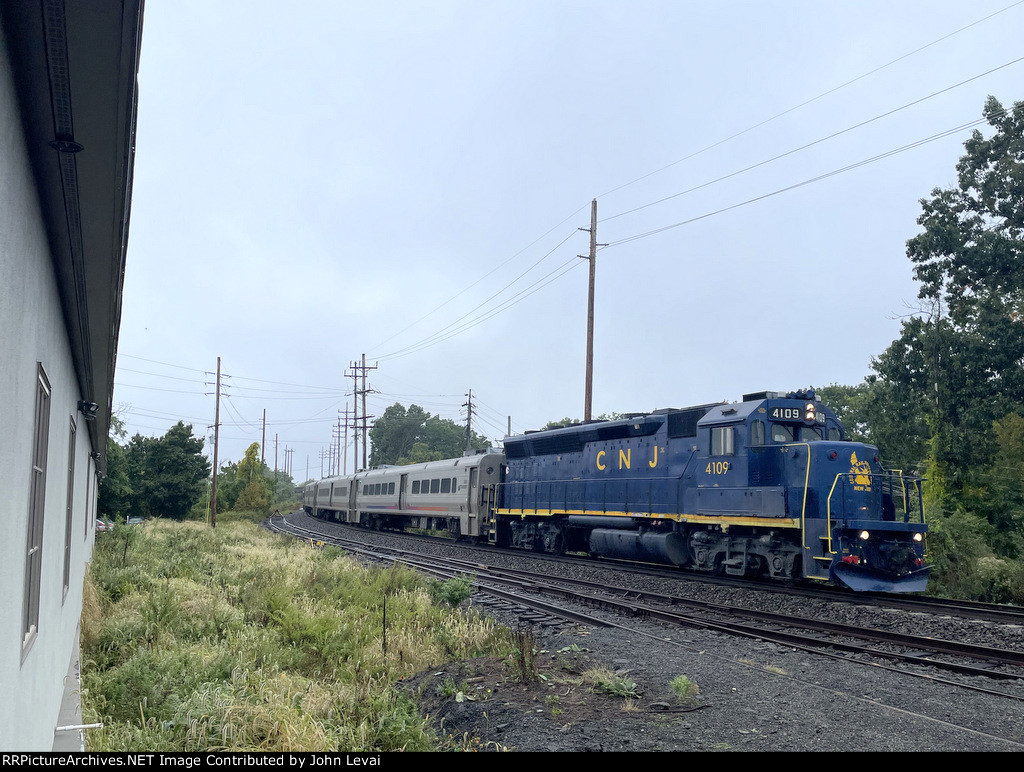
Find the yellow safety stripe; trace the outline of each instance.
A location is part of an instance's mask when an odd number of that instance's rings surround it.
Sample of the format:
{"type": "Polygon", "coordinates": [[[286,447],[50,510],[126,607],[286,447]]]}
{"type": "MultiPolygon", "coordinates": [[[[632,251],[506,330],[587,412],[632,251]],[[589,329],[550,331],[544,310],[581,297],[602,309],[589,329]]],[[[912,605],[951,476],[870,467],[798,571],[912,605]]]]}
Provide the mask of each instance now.
{"type": "Polygon", "coordinates": [[[547,517],[558,515],[583,516],[598,516],[640,518],[654,520],[670,520],[678,522],[708,524],[752,526],[763,526],[769,524],[773,527],[797,529],[801,527],[800,518],[770,518],[750,516],[718,516],[675,513],[629,512],[619,511],[561,510],[534,509],[494,509],[495,514],[521,517],[547,517]]]}

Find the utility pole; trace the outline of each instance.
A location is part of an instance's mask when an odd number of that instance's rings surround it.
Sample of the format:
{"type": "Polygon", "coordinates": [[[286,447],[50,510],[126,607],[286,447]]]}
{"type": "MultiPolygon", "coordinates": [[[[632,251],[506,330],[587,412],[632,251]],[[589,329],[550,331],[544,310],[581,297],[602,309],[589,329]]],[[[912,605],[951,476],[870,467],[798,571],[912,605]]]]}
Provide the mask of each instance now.
{"type": "Polygon", "coordinates": [[[359,471],[359,443],[358,420],[358,395],[359,391],[358,380],[358,371],[356,363],[352,363],[350,367],[352,371],[351,375],[346,373],[346,377],[351,377],[353,380],[353,407],[352,420],[354,451],[354,459],[353,472],[359,471]]]}
{"type": "Polygon", "coordinates": [[[217,357],[217,364],[216,392],[215,405],[214,444],[213,475],[211,495],[211,514],[210,516],[211,528],[215,528],[216,522],[216,507],[217,485],[218,466],[219,432],[219,408],[221,381],[221,357],[217,357]]]}
{"type": "Polygon", "coordinates": [[[351,363],[352,375],[347,377],[352,377],[354,382],[353,394],[355,402],[353,425],[355,442],[355,471],[359,470],[359,437],[360,419],[363,439],[362,468],[367,468],[368,422],[370,417],[366,411],[366,395],[370,391],[366,383],[366,376],[367,370],[378,369],[378,365],[366,366],[366,354],[362,354],[361,364],[357,363],[351,363]],[[358,413],[359,396],[362,396],[362,417],[358,413]],[[361,389],[358,384],[360,377],[362,384],[361,389]]]}
{"type": "Polygon", "coordinates": [[[278,436],[275,432],[275,465],[274,469],[275,475],[274,479],[276,484],[278,477],[278,436]]]}
{"type": "MultiPolygon", "coordinates": [[[[589,278],[588,301],[587,332],[586,373],[584,419],[589,422],[592,418],[593,349],[595,288],[597,234],[597,201],[593,198],[591,210],[590,247],[589,258],[589,278]]],[[[588,230],[581,227],[579,230],[588,230]]]]}
{"type": "Polygon", "coordinates": [[[263,409],[262,433],[261,446],[261,463],[265,463],[265,453],[266,431],[266,409],[263,409]]]}
{"type": "Polygon", "coordinates": [[[366,375],[367,369],[377,369],[377,364],[369,368],[366,366],[366,356],[364,352],[362,356],[362,388],[361,393],[362,397],[363,427],[363,467],[367,469],[368,423],[369,418],[366,408],[366,395],[368,391],[366,380],[366,375]]]}
{"type": "Polygon", "coordinates": [[[337,421],[337,425],[332,431],[334,439],[336,443],[335,448],[335,474],[341,474],[342,443],[342,422],[339,414],[337,421]]]}
{"type": "Polygon", "coordinates": [[[346,402],[344,414],[345,417],[343,425],[343,434],[342,447],[343,451],[342,456],[342,474],[347,476],[347,435],[349,424],[349,412],[348,403],[346,402]]]}
{"type": "Polygon", "coordinates": [[[472,436],[471,425],[473,413],[472,390],[470,389],[467,395],[468,399],[466,404],[465,402],[462,407],[467,407],[466,442],[465,450],[468,454],[471,450],[471,438],[472,436]]]}

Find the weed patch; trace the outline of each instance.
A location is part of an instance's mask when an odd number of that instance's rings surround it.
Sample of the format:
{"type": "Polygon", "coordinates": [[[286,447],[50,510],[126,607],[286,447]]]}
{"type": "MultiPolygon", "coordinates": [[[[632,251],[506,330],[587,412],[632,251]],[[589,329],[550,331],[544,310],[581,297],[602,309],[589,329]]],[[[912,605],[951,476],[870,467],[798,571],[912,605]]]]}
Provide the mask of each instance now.
{"type": "Polygon", "coordinates": [[[427,583],[407,567],[364,569],[334,548],[321,550],[265,532],[247,518],[219,519],[216,530],[194,522],[149,521],[144,528],[125,529],[97,542],[83,606],[83,716],[86,723],[102,722],[104,727],[88,734],[89,750],[345,750],[352,751],[431,750],[445,744],[417,714],[414,702],[394,684],[416,671],[471,656],[505,656],[514,648],[509,633],[474,614],[455,611],[458,586],[452,584],[442,603],[433,602],[427,583]]]}

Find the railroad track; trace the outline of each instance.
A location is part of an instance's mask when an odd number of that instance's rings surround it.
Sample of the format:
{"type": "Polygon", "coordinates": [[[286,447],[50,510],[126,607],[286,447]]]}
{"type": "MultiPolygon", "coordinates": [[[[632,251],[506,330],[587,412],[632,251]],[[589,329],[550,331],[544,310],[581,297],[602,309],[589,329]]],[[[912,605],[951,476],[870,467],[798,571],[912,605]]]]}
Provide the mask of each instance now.
{"type": "Polygon", "coordinates": [[[719,603],[648,592],[577,579],[554,578],[546,574],[488,566],[485,562],[448,557],[432,559],[408,550],[367,546],[359,540],[325,536],[321,531],[288,524],[283,517],[275,526],[301,538],[329,541],[369,559],[399,561],[440,578],[472,574],[480,591],[506,603],[514,604],[522,619],[533,622],[532,613],[549,625],[555,618],[576,624],[633,628],[619,621],[622,617],[648,619],[664,625],[707,630],[758,640],[877,667],[884,666],[908,674],[1024,702],[1024,695],[998,691],[976,682],[949,681],[932,673],[936,670],[960,676],[1019,682],[1024,680],[1024,652],[906,634],[719,603]],[[574,610],[579,606],[604,612],[602,616],[574,610]]]}
{"type": "Polygon", "coordinates": [[[472,574],[478,591],[492,599],[480,604],[488,606],[500,605],[504,610],[512,612],[531,625],[552,626],[568,623],[596,626],[610,626],[607,621],[569,608],[553,604],[534,597],[525,596],[515,590],[520,586],[528,586],[528,582],[507,581],[484,571],[482,565],[447,559],[428,558],[411,551],[392,548],[368,547],[359,541],[333,536],[289,523],[284,516],[269,519],[268,527],[272,530],[309,541],[315,545],[328,544],[338,546],[369,561],[390,563],[399,562],[442,580],[472,574]]]}

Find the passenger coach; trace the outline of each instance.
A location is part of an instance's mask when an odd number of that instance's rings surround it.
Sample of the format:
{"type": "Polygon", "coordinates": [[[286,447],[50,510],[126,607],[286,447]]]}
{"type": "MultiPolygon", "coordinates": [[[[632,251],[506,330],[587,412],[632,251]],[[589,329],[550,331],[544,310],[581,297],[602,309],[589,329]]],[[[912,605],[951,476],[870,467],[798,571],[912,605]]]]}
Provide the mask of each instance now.
{"type": "Polygon", "coordinates": [[[379,529],[421,528],[427,530],[444,530],[455,536],[484,537],[493,526],[493,492],[504,479],[504,455],[489,452],[460,458],[403,466],[386,466],[350,475],[327,478],[307,485],[303,492],[303,506],[306,512],[317,517],[379,529]]]}

